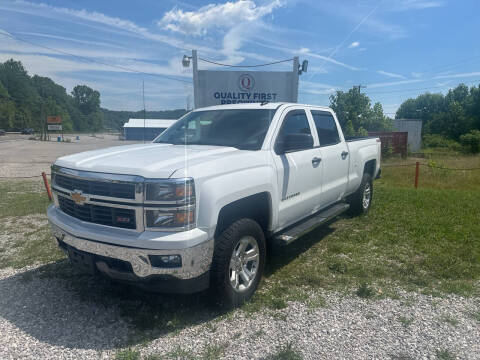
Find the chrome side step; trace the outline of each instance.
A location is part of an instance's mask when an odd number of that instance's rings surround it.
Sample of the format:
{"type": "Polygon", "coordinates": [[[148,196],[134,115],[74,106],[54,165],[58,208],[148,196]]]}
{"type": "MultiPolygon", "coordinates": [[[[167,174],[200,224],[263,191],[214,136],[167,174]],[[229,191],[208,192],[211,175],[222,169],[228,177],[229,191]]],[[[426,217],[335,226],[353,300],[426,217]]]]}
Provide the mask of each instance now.
{"type": "Polygon", "coordinates": [[[345,203],[338,203],[310,217],[305,220],[291,226],[283,230],[279,233],[274,235],[273,237],[276,243],[283,245],[287,245],[296,240],[305,234],[309,232],[328,221],[344,212],[349,209],[349,205],[345,203]]]}

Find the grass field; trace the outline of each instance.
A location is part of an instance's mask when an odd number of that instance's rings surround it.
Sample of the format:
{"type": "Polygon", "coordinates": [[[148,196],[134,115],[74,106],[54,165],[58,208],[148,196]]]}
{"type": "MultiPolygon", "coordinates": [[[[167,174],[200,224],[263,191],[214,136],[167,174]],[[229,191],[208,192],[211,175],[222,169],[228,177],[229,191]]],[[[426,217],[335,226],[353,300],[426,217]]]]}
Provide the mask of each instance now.
{"type": "MultiPolygon", "coordinates": [[[[353,218],[346,216],[314,231],[283,249],[269,249],[265,275],[254,299],[243,307],[243,311],[252,312],[266,308],[274,310],[284,308],[289,300],[303,301],[313,308],[324,306],[322,293],[330,290],[366,298],[389,296],[394,298],[400,290],[423,292],[439,296],[452,293],[464,296],[478,296],[480,275],[480,171],[454,171],[421,166],[419,189],[413,189],[414,166],[384,166],[381,179],[376,181],[373,204],[370,212],[365,216],[353,218]]],[[[82,297],[119,305],[123,314],[140,331],[151,332],[154,328],[163,333],[175,331],[185,326],[219,315],[218,311],[205,306],[208,295],[189,297],[153,297],[139,291],[124,291],[123,287],[111,284],[103,280],[94,284],[88,276],[80,276],[72,272],[62,253],[58,251],[48,231],[44,214],[48,202],[40,181],[0,182],[0,268],[10,266],[18,268],[37,263],[48,264],[40,268],[41,276],[68,278],[69,286],[82,297]]],[[[442,156],[438,158],[419,159],[423,162],[445,167],[466,168],[480,167],[480,156],[455,158],[442,156]]],[[[385,165],[398,165],[414,163],[417,159],[387,161],[385,165]]],[[[133,343],[139,343],[154,334],[133,339],[133,343]]]]}
{"type": "Polygon", "coordinates": [[[266,305],[270,307],[284,307],[287,299],[303,299],[318,303],[318,290],[353,291],[362,297],[393,296],[398,289],[427,292],[440,295],[450,293],[471,296],[479,293],[480,264],[480,171],[457,171],[420,166],[419,189],[414,188],[415,166],[403,166],[418,161],[440,167],[457,168],[480,168],[480,156],[456,157],[442,156],[424,159],[388,160],[382,170],[382,178],[374,183],[375,193],[371,211],[365,216],[354,218],[344,217],[307,235],[284,250],[271,252],[267,264],[266,275],[261,288],[257,295],[247,308],[255,309],[266,305]]]}

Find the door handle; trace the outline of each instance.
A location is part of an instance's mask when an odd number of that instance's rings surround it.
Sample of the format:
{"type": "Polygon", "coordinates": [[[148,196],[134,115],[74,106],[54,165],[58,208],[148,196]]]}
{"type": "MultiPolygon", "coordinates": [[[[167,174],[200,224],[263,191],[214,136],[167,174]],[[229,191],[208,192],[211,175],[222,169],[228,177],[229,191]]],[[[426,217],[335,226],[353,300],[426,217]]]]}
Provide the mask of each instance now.
{"type": "Polygon", "coordinates": [[[349,153],[347,151],[343,151],[341,154],[342,159],[345,159],[348,155],[349,153]]]}
{"type": "Polygon", "coordinates": [[[314,157],[312,160],[312,165],[314,166],[318,165],[321,161],[321,158],[317,157],[314,157]]]}

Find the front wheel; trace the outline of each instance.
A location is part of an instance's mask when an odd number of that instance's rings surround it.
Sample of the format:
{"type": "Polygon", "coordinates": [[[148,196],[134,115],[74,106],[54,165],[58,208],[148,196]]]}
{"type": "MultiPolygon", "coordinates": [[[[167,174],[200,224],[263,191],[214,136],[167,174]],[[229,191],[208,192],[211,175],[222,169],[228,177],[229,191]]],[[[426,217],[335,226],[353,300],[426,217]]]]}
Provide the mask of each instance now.
{"type": "Polygon", "coordinates": [[[265,261],[265,238],[261,227],[254,221],[250,219],[240,219],[228,227],[215,241],[215,246],[212,264],[212,289],[218,297],[218,301],[223,304],[230,307],[236,307],[242,304],[251,297],[257,288],[262,275],[265,261]]]}
{"type": "Polygon", "coordinates": [[[354,215],[360,215],[365,214],[369,211],[371,204],[373,196],[373,182],[371,177],[369,173],[364,173],[362,179],[361,183],[359,187],[356,192],[349,197],[348,202],[350,205],[350,213],[354,215]]]}

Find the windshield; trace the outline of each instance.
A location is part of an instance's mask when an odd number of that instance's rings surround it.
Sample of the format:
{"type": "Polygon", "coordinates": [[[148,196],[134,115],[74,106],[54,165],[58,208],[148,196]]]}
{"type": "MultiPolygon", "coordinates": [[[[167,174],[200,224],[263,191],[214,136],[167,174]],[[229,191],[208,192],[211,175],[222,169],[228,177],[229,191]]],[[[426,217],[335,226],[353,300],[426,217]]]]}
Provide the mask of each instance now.
{"type": "Polygon", "coordinates": [[[215,110],[191,112],[170,127],[154,140],[155,143],[164,143],[188,145],[210,145],[234,147],[239,149],[252,150],[260,150],[274,113],[275,109],[230,109],[228,110],[215,110]]]}

